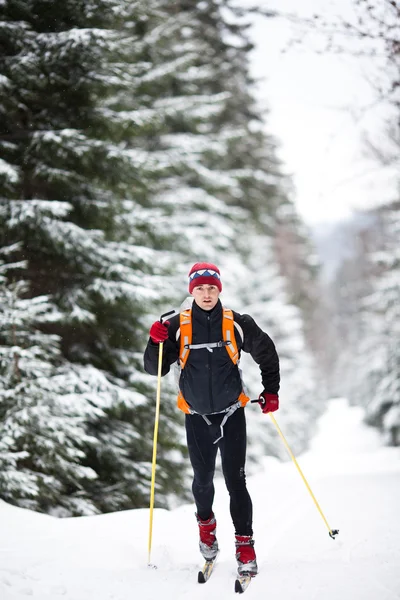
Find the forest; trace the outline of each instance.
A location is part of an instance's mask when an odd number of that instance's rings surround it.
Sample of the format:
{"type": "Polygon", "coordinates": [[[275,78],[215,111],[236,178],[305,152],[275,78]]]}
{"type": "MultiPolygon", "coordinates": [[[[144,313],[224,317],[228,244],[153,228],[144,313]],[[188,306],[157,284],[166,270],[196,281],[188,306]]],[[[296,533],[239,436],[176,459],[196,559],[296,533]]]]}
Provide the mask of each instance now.
{"type": "MultiPolygon", "coordinates": [[[[365,409],[366,423],[379,428],[388,444],[400,446],[400,196],[385,198],[381,206],[363,212],[357,221],[341,231],[352,248],[328,282],[321,277],[322,264],[313,237],[296,210],[296,189],[278,157],[279,141],[268,130],[268,116],[257,106],[250,66],[252,43],[249,28],[250,11],[237,0],[63,0],[3,0],[0,4],[0,498],[10,504],[62,517],[94,514],[149,506],[156,381],[143,370],[143,355],[151,323],[169,310],[178,310],[188,295],[187,276],[192,263],[205,260],[219,265],[223,282],[223,304],[239,312],[250,314],[275,342],[281,362],[280,420],[295,453],[304,450],[329,397],[342,396],[365,409]]],[[[181,414],[176,408],[176,385],[172,376],[163,379],[157,461],[156,506],[168,508],[189,498],[188,468],[181,414]]],[[[399,160],[400,48],[398,27],[399,3],[388,1],[388,25],[380,37],[388,64],[384,79],[394,116],[382,133],[386,151],[374,146],[377,161],[399,160]]],[[[264,455],[286,458],[271,425],[254,406],[248,408],[249,444],[249,471],[254,471],[264,455]]],[[[245,383],[254,398],[262,391],[257,365],[244,355],[242,363],[245,383]]],[[[361,14],[360,31],[375,15],[363,2],[354,1],[361,14]]]]}

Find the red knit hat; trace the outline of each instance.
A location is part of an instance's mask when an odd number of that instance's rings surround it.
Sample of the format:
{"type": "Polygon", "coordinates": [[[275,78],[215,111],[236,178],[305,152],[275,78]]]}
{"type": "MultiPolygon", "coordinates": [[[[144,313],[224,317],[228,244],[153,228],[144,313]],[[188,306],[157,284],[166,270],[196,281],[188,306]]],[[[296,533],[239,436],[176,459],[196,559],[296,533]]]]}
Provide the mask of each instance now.
{"type": "Polygon", "coordinates": [[[220,272],[217,266],[211,263],[202,262],[194,264],[189,273],[189,292],[192,293],[194,287],[205,284],[218,286],[217,287],[221,293],[222,290],[222,284],[220,278],[220,272]]]}

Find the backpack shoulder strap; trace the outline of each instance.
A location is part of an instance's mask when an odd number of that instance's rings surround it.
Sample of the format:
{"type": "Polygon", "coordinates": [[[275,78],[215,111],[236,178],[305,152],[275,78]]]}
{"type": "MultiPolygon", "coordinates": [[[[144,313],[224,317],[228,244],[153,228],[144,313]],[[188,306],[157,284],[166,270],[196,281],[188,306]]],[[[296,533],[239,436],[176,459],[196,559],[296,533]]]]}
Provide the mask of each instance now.
{"type": "Polygon", "coordinates": [[[184,347],[191,344],[192,340],[192,312],[191,308],[180,313],[180,326],[179,330],[180,334],[180,348],[179,361],[181,369],[183,369],[185,365],[189,355],[189,348],[184,347]]]}
{"type": "Polygon", "coordinates": [[[223,308],[223,340],[228,343],[226,347],[228,353],[233,363],[236,364],[239,359],[239,353],[235,336],[235,324],[232,309],[223,308]]]}

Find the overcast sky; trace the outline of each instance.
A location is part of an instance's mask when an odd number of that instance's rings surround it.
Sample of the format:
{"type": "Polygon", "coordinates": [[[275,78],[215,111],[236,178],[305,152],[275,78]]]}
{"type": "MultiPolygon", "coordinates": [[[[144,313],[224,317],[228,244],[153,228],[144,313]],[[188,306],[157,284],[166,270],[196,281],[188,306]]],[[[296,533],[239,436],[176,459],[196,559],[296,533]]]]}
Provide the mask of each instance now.
{"type": "MultiPolygon", "coordinates": [[[[388,113],[388,108],[382,105],[366,108],[375,103],[376,93],[371,84],[380,65],[371,63],[370,59],[360,59],[348,54],[318,54],[312,49],[321,46],[321,39],[311,34],[307,36],[302,44],[293,46],[287,51],[289,40],[299,33],[299,26],[289,20],[255,17],[251,34],[256,47],[252,54],[252,75],[261,80],[258,85],[258,98],[262,107],[269,109],[268,128],[280,141],[280,156],[287,172],[291,173],[297,190],[295,200],[300,214],[309,225],[321,222],[333,222],[348,217],[354,209],[362,209],[394,198],[396,187],[395,169],[381,168],[368,153],[364,141],[366,133],[376,141],[381,135],[382,121],[388,113]]],[[[314,14],[315,10],[327,16],[350,13],[353,0],[319,0],[318,4],[310,0],[243,0],[243,4],[257,4],[265,8],[308,16],[314,14]]]]}

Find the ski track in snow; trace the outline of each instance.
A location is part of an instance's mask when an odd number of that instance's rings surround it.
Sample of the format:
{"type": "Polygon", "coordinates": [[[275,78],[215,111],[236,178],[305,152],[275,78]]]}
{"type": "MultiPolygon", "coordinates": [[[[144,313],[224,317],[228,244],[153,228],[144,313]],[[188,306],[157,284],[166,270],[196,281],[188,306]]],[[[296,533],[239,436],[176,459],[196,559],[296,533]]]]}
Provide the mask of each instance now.
{"type": "MultiPolygon", "coordinates": [[[[282,463],[267,457],[259,474],[248,478],[248,483],[254,506],[254,534],[260,572],[245,593],[246,597],[274,600],[400,600],[400,449],[381,446],[378,432],[362,424],[362,410],[336,398],[318,424],[318,431],[307,453],[298,458],[299,464],[331,528],[340,530],[334,541],[329,536],[328,530],[292,461],[282,463]]],[[[215,512],[217,517],[220,554],[212,578],[204,585],[197,584],[197,572],[202,565],[197,545],[197,528],[192,504],[171,511],[155,510],[154,516],[151,561],[157,568],[147,566],[149,509],[128,511],[93,517],[58,519],[14,507],[0,501],[0,600],[58,600],[152,600],[162,595],[165,600],[201,599],[220,600],[234,596],[235,568],[233,530],[228,508],[229,500],[223,482],[218,480],[216,484],[215,512]]]]}

